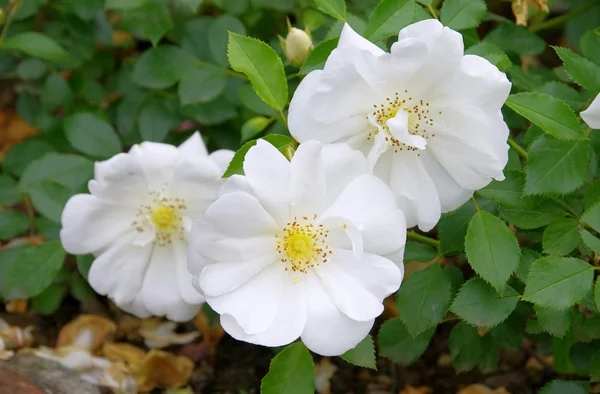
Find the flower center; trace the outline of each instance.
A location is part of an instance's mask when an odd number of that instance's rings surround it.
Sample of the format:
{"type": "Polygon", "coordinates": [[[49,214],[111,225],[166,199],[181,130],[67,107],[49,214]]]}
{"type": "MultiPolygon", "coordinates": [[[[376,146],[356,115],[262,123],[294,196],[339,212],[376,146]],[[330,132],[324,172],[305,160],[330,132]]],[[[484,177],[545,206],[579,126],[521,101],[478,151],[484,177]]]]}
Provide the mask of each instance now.
{"type": "MultiPolygon", "coordinates": [[[[308,272],[308,270],[328,261],[328,256],[333,253],[330,247],[325,241],[329,231],[324,228],[322,224],[315,224],[314,222],[317,216],[316,214],[311,218],[305,216],[299,219],[296,217],[286,225],[280,233],[275,235],[277,242],[276,250],[280,255],[280,261],[286,265],[285,270],[295,273],[304,274],[308,272]]],[[[300,280],[301,274],[293,279],[295,281],[300,280]]]]}
{"type": "Polygon", "coordinates": [[[392,132],[389,127],[387,122],[396,117],[399,111],[402,110],[408,114],[408,134],[415,136],[419,136],[427,140],[436,135],[428,129],[434,126],[434,120],[430,113],[430,103],[423,100],[417,100],[412,97],[408,96],[408,90],[404,90],[406,98],[401,98],[398,92],[392,99],[387,96],[385,104],[374,105],[374,111],[366,117],[376,129],[369,133],[367,139],[369,140],[373,138],[382,130],[386,133],[385,138],[393,147],[395,152],[404,150],[413,151],[420,150],[415,146],[411,146],[404,141],[400,141],[392,132]]]}
{"type": "Polygon", "coordinates": [[[133,225],[139,233],[149,230],[153,227],[155,232],[154,244],[160,246],[165,246],[171,244],[174,236],[183,239],[184,232],[182,214],[187,207],[184,199],[165,197],[156,192],[151,192],[152,202],[150,205],[141,205],[137,213],[137,218],[133,225]]]}

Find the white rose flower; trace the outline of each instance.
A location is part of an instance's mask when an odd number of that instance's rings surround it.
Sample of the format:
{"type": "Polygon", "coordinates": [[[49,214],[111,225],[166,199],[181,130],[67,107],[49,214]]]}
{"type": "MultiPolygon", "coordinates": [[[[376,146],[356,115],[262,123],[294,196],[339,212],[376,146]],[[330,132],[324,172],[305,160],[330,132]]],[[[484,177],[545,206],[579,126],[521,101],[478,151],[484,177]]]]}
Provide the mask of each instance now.
{"type": "Polygon", "coordinates": [[[141,318],[163,315],[174,321],[188,321],[197,313],[205,299],[192,287],[192,277],[187,270],[187,240],[192,221],[202,218],[207,207],[216,200],[222,181],[221,176],[233,155],[231,151],[220,150],[209,155],[200,136],[197,132],[178,148],[167,144],[147,142],[132,147],[128,154],[122,153],[95,165],[95,177],[88,185],[91,194],[77,194],[68,201],[62,215],[61,241],[66,251],[73,254],[93,253],[96,257],[89,272],[89,283],[95,291],[110,298],[121,308],[141,318]]]}
{"type": "Polygon", "coordinates": [[[600,94],[598,94],[586,110],[581,112],[580,114],[582,118],[590,128],[595,129],[600,129],[600,94]]]}
{"type": "Polygon", "coordinates": [[[324,143],[345,142],[364,153],[377,176],[387,183],[397,196],[398,204],[405,214],[409,227],[417,225],[426,232],[434,227],[443,212],[454,210],[470,198],[475,190],[485,187],[493,179],[504,180],[503,171],[508,159],[508,130],[500,110],[509,93],[511,85],[506,76],[484,58],[465,54],[461,35],[432,19],[413,24],[400,31],[398,40],[387,53],[359,35],[347,25],[343,29],[338,46],[330,55],[323,69],[309,73],[296,90],[289,109],[289,129],[299,142],[315,139],[324,143]]]}
{"type": "Polygon", "coordinates": [[[301,144],[290,162],[271,144],[260,140],[248,151],[243,165],[245,176],[234,175],[223,185],[219,199],[207,209],[204,219],[194,223],[190,244],[189,269],[195,275],[194,284],[204,295],[210,306],[220,314],[222,327],[236,339],[267,346],[280,346],[290,343],[300,337],[307,347],[317,353],[329,356],[341,354],[357,345],[369,332],[375,319],[383,310],[382,300],[399,288],[403,275],[402,259],[406,235],[405,220],[401,211],[396,207],[394,195],[384,183],[370,173],[366,160],[362,154],[343,144],[322,145],[315,140],[301,144]]]}

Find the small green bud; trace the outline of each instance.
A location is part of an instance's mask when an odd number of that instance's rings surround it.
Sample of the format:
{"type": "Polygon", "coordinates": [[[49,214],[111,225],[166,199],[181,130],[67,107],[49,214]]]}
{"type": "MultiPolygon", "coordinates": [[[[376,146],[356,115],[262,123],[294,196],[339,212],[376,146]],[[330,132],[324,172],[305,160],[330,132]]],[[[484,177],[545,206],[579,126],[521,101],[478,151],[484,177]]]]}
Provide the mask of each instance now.
{"type": "Polygon", "coordinates": [[[292,27],[289,32],[285,40],[281,39],[280,40],[286,57],[291,64],[297,67],[301,67],[303,65],[313,48],[312,40],[308,31],[305,31],[292,27]]]}

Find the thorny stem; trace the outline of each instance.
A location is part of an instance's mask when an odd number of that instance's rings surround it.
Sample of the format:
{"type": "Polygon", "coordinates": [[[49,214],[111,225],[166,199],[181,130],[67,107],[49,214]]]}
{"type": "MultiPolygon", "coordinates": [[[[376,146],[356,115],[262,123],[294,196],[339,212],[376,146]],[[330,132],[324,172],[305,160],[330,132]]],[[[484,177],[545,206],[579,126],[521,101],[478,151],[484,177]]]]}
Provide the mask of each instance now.
{"type": "Polygon", "coordinates": [[[422,243],[427,244],[436,248],[436,249],[440,247],[440,242],[437,240],[417,233],[413,231],[408,231],[407,234],[407,239],[408,239],[422,243]]]}
{"type": "Polygon", "coordinates": [[[520,156],[525,159],[528,159],[528,153],[515,141],[511,138],[509,138],[508,141],[508,143],[519,155],[520,156]]]}
{"type": "Polygon", "coordinates": [[[597,4],[597,0],[592,0],[587,3],[581,6],[574,9],[567,13],[547,20],[538,24],[533,25],[528,29],[532,32],[537,32],[548,29],[561,24],[572,19],[585,12],[597,4]]]}

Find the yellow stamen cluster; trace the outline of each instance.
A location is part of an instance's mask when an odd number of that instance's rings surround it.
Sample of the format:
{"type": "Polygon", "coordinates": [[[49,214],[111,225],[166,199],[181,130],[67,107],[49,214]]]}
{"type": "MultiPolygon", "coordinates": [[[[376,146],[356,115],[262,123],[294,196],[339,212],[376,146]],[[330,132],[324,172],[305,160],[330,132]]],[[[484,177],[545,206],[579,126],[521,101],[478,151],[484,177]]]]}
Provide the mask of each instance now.
{"type": "Polygon", "coordinates": [[[137,212],[137,219],[132,224],[138,232],[148,231],[146,224],[152,224],[155,230],[155,235],[154,244],[160,246],[164,246],[172,244],[173,236],[183,239],[184,227],[183,229],[182,213],[187,207],[186,203],[183,199],[163,197],[160,192],[151,192],[152,202],[147,205],[141,205],[137,212]]]}
{"type": "MultiPolygon", "coordinates": [[[[430,103],[423,100],[413,100],[412,96],[405,99],[400,98],[399,93],[395,93],[393,98],[386,97],[386,103],[378,105],[374,105],[375,110],[371,113],[376,121],[386,133],[385,140],[390,142],[394,148],[394,152],[405,150],[410,151],[418,151],[417,147],[408,146],[401,142],[392,135],[387,125],[387,121],[395,117],[400,109],[408,113],[409,117],[408,129],[410,134],[414,135],[418,135],[426,139],[431,137],[435,137],[435,133],[432,133],[427,129],[434,126],[434,120],[430,113],[430,103]]],[[[379,128],[368,134],[367,140],[369,140],[379,133],[379,128]]],[[[403,92],[408,96],[408,89],[403,92]]]]}
{"type": "Polygon", "coordinates": [[[314,222],[317,217],[316,213],[311,218],[304,216],[300,218],[294,217],[282,230],[280,234],[275,234],[277,240],[276,249],[280,256],[280,261],[286,265],[285,270],[304,274],[310,269],[322,264],[327,263],[328,259],[333,252],[330,247],[326,242],[329,231],[321,224],[315,224],[314,222]]]}

